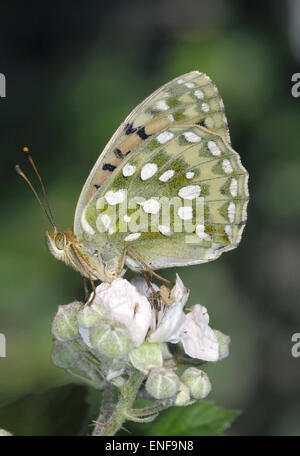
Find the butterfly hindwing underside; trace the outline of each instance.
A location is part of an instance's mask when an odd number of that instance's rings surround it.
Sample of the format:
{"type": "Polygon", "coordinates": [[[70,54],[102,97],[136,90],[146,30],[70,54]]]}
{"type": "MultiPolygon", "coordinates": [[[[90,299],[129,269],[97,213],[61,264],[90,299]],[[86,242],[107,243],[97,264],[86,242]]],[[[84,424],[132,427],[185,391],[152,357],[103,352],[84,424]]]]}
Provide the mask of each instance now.
{"type": "MultiPolygon", "coordinates": [[[[118,129],[99,158],[82,191],[75,215],[74,231],[80,242],[94,248],[103,246],[112,253],[102,250],[101,257],[120,256],[127,246],[152,269],[193,264],[214,260],[223,252],[238,246],[245,223],[248,198],[248,173],[242,165],[239,156],[231,147],[223,103],[213,82],[204,73],[192,72],[175,79],[158,90],[138,106],[118,129]],[[171,203],[169,217],[165,217],[165,204],[171,203]]],[[[140,264],[133,255],[128,254],[125,261],[130,268],[142,268],[140,264]]]]}
{"type": "Polygon", "coordinates": [[[152,94],[133,110],[117,130],[104,149],[92,170],[84,186],[79,199],[75,215],[74,228],[75,233],[79,234],[82,230],[80,223],[81,214],[92,196],[115,168],[129,154],[150,135],[162,130],[170,125],[181,124],[198,124],[221,135],[230,145],[230,137],[223,102],[213,81],[206,75],[197,71],[194,71],[178,77],[164,85],[152,94]]]}

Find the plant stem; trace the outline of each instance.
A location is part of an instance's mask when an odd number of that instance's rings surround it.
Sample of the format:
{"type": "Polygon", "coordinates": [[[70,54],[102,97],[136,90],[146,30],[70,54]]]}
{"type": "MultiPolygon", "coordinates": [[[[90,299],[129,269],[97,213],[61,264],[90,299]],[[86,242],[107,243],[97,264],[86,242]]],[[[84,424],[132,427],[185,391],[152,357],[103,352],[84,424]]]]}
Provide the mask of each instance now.
{"type": "Polygon", "coordinates": [[[141,384],[145,377],[142,373],[137,370],[134,370],[131,375],[126,384],[122,385],[120,389],[120,395],[119,399],[117,403],[112,405],[113,408],[110,415],[107,414],[108,410],[103,410],[101,406],[101,408],[92,436],[112,436],[116,434],[126,419],[127,412],[131,409],[135,400],[141,384]],[[102,421],[103,416],[104,412],[106,417],[105,422],[102,421]]]}

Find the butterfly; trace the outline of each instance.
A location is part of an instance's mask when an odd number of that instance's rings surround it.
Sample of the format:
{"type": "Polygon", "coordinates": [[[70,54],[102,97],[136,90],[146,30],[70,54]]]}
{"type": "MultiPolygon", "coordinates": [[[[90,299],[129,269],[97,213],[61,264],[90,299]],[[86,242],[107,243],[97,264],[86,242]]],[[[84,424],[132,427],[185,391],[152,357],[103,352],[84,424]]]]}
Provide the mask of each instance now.
{"type": "Polygon", "coordinates": [[[116,131],[97,160],[81,192],[76,210],[73,230],[46,232],[46,238],[50,252],[58,259],[73,267],[84,277],[109,282],[123,275],[127,268],[137,271],[156,270],[163,268],[192,265],[215,260],[224,252],[235,248],[239,243],[247,219],[248,187],[248,173],[241,163],[239,155],[231,148],[229,132],[223,102],[214,83],[208,76],[196,70],[174,79],[158,89],[133,110],[116,131]]]}

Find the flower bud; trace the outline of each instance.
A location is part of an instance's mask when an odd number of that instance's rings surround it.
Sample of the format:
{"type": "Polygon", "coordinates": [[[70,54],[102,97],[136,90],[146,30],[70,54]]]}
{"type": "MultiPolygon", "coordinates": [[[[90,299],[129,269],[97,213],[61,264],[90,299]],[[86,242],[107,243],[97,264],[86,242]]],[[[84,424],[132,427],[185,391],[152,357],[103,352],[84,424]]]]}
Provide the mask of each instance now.
{"type": "Polygon", "coordinates": [[[66,341],[75,339],[79,334],[78,326],[77,321],[77,314],[81,308],[81,304],[76,301],[67,305],[59,306],[58,311],[55,316],[52,325],[52,333],[55,338],[60,341],[66,341]]]}
{"type": "Polygon", "coordinates": [[[174,405],[179,406],[184,406],[188,405],[191,401],[189,388],[183,383],[181,381],[174,403],[174,405]]]}
{"type": "Polygon", "coordinates": [[[146,382],[146,391],[152,396],[157,399],[166,399],[174,396],[178,392],[180,382],[178,377],[172,370],[163,368],[158,368],[151,371],[146,382]]]}
{"type": "Polygon", "coordinates": [[[181,381],[188,387],[191,395],[195,399],[202,399],[206,397],[210,393],[211,389],[211,383],[209,378],[207,374],[203,371],[194,367],[190,367],[184,371],[181,377],[181,381]]]}
{"type": "Polygon", "coordinates": [[[65,369],[70,369],[75,367],[81,358],[81,353],[79,345],[75,342],[72,341],[68,342],[56,342],[53,347],[52,352],[52,359],[54,364],[58,367],[65,369]]]}
{"type": "Polygon", "coordinates": [[[116,358],[121,357],[127,354],[131,349],[133,345],[133,342],[127,329],[123,325],[119,323],[101,322],[91,328],[90,333],[90,341],[92,345],[100,354],[109,358],[116,358]]]}
{"type": "Polygon", "coordinates": [[[163,363],[162,350],[162,345],[159,343],[154,343],[145,342],[137,348],[135,348],[131,351],[129,355],[130,360],[134,367],[139,370],[146,374],[147,374],[150,369],[162,367],[163,363]]]}
{"type": "MultiPolygon", "coordinates": [[[[127,364],[127,360],[122,359],[118,359],[114,358],[116,359],[107,359],[105,363],[105,361],[101,363],[101,369],[105,376],[106,381],[116,384],[115,382],[120,380],[120,378],[124,372],[127,364]]],[[[124,381],[121,381],[121,385],[122,383],[124,381]]]]}
{"type": "Polygon", "coordinates": [[[95,324],[107,317],[108,312],[106,308],[102,305],[96,303],[91,305],[86,305],[79,311],[77,316],[78,324],[80,327],[85,328],[89,328],[93,326],[95,324]]]}
{"type": "Polygon", "coordinates": [[[219,346],[219,359],[217,360],[221,360],[227,357],[229,354],[230,336],[226,335],[221,332],[217,330],[214,330],[214,332],[217,338],[219,346]]]}

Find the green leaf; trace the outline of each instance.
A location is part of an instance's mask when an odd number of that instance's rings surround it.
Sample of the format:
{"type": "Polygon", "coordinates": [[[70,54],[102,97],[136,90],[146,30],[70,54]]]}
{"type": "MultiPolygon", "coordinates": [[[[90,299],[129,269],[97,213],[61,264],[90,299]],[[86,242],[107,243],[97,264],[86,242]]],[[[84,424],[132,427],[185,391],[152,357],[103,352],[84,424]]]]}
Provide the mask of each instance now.
{"type": "Polygon", "coordinates": [[[174,407],[166,411],[161,413],[159,417],[151,424],[133,425],[126,421],[125,425],[126,429],[134,435],[169,436],[175,435],[178,436],[218,436],[223,434],[237,415],[237,411],[222,408],[215,405],[209,401],[203,400],[187,407],[174,407]]]}
{"type": "Polygon", "coordinates": [[[10,430],[10,432],[17,436],[64,436],[77,435],[82,433],[82,429],[86,427],[88,408],[86,397],[87,388],[85,387],[73,384],[70,384],[52,389],[40,394],[34,394],[23,397],[12,403],[4,406],[0,410],[0,422],[2,427],[10,430]]]}

